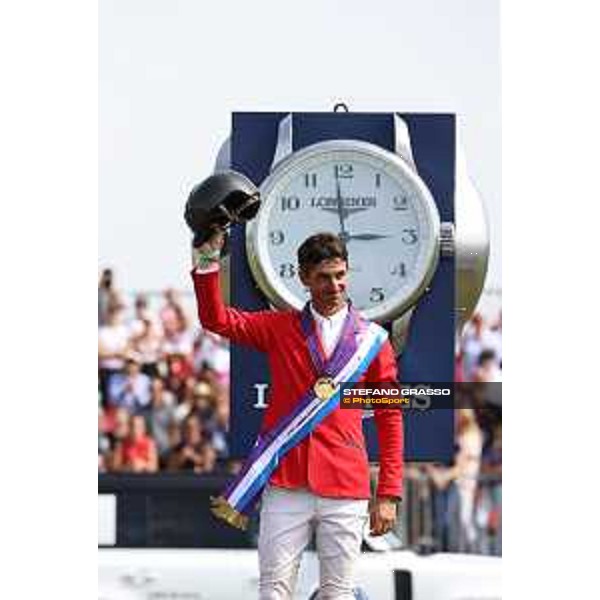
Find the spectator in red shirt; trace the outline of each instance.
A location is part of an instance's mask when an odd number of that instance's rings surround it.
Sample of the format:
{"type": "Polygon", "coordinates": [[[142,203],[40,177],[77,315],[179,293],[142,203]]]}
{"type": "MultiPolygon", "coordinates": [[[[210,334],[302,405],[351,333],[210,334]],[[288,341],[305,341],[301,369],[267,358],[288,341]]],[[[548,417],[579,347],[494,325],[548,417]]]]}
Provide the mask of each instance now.
{"type": "Polygon", "coordinates": [[[105,456],[104,465],[110,471],[114,470],[115,450],[130,434],[130,415],[126,408],[120,407],[112,407],[104,413],[103,422],[103,431],[106,433],[109,440],[110,446],[105,456]]]}
{"type": "Polygon", "coordinates": [[[146,432],[146,423],[143,415],[134,415],[131,417],[130,434],[115,448],[114,459],[114,469],[118,471],[130,471],[138,473],[142,473],[147,472],[152,473],[158,471],[158,455],[155,442],[146,432]]]}

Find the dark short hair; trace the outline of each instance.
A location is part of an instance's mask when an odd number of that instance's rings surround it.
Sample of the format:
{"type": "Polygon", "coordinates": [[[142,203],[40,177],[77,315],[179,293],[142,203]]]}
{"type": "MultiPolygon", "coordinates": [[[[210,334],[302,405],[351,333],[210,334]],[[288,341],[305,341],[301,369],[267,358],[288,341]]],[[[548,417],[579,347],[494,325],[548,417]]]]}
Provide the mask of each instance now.
{"type": "Polygon", "coordinates": [[[487,361],[492,359],[496,359],[496,354],[493,350],[489,349],[486,349],[481,352],[478,359],[478,365],[482,365],[487,361]]]}
{"type": "Polygon", "coordinates": [[[346,245],[337,235],[327,232],[313,234],[303,242],[298,249],[297,254],[298,262],[300,269],[306,271],[324,261],[338,258],[348,262],[348,255],[346,245]]]}

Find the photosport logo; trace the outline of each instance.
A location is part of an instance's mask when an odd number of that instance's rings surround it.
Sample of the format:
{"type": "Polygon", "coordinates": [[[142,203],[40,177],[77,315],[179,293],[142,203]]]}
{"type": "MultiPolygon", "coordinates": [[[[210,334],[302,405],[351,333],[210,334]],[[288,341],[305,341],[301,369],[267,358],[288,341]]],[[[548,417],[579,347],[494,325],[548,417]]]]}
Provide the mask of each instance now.
{"type": "Polygon", "coordinates": [[[386,382],[380,382],[364,384],[349,383],[342,383],[341,390],[341,400],[340,404],[342,408],[353,409],[396,408],[406,410],[426,411],[438,408],[454,409],[454,383],[409,383],[397,384],[386,382]]]}
{"type": "Polygon", "coordinates": [[[477,407],[481,410],[502,410],[502,384],[498,382],[482,382],[406,383],[399,384],[386,382],[368,383],[361,384],[349,382],[345,382],[340,384],[340,407],[347,409],[359,409],[392,408],[417,411],[421,412],[439,409],[456,409],[477,407]]]}

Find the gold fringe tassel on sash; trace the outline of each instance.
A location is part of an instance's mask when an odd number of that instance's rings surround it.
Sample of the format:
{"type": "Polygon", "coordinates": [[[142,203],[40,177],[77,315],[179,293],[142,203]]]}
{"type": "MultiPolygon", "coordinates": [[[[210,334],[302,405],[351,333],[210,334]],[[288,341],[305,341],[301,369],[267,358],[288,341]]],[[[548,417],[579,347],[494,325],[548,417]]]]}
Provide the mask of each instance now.
{"type": "Polygon", "coordinates": [[[211,510],[215,516],[223,520],[232,526],[242,530],[246,530],[248,523],[248,517],[240,513],[231,506],[223,496],[216,497],[218,498],[211,497],[211,510]]]}

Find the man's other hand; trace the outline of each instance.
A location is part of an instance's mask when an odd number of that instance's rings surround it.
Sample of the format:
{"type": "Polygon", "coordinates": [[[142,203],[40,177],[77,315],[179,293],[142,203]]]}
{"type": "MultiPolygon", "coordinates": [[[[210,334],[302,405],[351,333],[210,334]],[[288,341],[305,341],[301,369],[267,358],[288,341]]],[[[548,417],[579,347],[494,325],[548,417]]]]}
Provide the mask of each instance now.
{"type": "Polygon", "coordinates": [[[393,529],[396,523],[397,517],[397,503],[395,499],[382,497],[378,497],[373,500],[370,509],[370,534],[373,536],[383,535],[393,529]]]}

